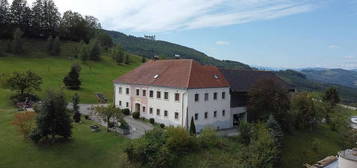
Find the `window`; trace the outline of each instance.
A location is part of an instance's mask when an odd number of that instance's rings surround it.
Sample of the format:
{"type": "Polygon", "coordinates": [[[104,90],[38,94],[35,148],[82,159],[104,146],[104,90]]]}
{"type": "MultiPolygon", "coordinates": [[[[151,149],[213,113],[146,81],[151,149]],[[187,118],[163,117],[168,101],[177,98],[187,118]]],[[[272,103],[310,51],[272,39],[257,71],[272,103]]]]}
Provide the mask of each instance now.
{"type": "Polygon", "coordinates": [[[142,96],[144,96],[145,98],[146,94],[146,90],[143,90],[142,92],[142,96]]]}
{"type": "Polygon", "coordinates": [[[142,108],[143,113],[144,112],[146,112],[146,109],[144,105],[142,108]]]}
{"type": "Polygon", "coordinates": [[[175,112],[175,119],[178,119],[179,117],[179,113],[177,112],[175,112]]]}
{"type": "Polygon", "coordinates": [[[160,99],[161,97],[161,92],[159,91],[157,91],[157,98],[160,99]]]}
{"type": "Polygon", "coordinates": [[[126,93],[128,96],[129,92],[129,88],[126,88],[126,93]]]}
{"type": "Polygon", "coordinates": [[[208,117],[208,112],[205,112],[204,115],[205,119],[209,118],[208,117]]]}
{"type": "Polygon", "coordinates": [[[226,93],[224,92],[222,92],[222,99],[225,99],[226,95],[226,93]]]}
{"type": "Polygon", "coordinates": [[[196,113],[194,117],[195,117],[195,120],[198,120],[198,115],[200,114],[196,113]]]}
{"type": "Polygon", "coordinates": [[[152,107],[149,109],[149,113],[152,114],[153,112],[153,108],[152,107]]]}
{"type": "Polygon", "coordinates": [[[154,97],[154,93],[153,90],[150,90],[149,95],[149,97],[153,98],[154,97]]]}
{"type": "Polygon", "coordinates": [[[168,111],[166,109],[164,112],[164,116],[167,117],[168,115],[168,111]]]}
{"type": "Polygon", "coordinates": [[[217,100],[217,92],[215,92],[213,98],[215,100],[217,100]]]}
{"type": "Polygon", "coordinates": [[[198,102],[199,100],[199,94],[195,94],[195,102],[198,102]]]}
{"type": "Polygon", "coordinates": [[[122,104],[122,101],[119,101],[119,106],[123,105],[122,104]]]}
{"type": "Polygon", "coordinates": [[[214,115],[213,115],[216,119],[217,115],[217,111],[214,111],[214,115]]]}
{"type": "Polygon", "coordinates": [[[139,96],[140,92],[140,90],[138,89],[136,89],[136,95],[139,96]]]}
{"type": "Polygon", "coordinates": [[[180,101],[180,94],[179,93],[175,93],[175,101],[180,101]]]}
{"type": "Polygon", "coordinates": [[[122,87],[119,87],[119,94],[123,93],[122,92],[122,87]]]}
{"type": "Polygon", "coordinates": [[[127,101],[126,103],[126,107],[129,107],[129,103],[127,101]]]}
{"type": "Polygon", "coordinates": [[[207,93],[205,93],[204,98],[205,101],[208,101],[209,99],[209,94],[207,93]]]}
{"type": "Polygon", "coordinates": [[[169,99],[169,93],[168,92],[164,92],[164,99],[167,100],[169,99]]]}
{"type": "Polygon", "coordinates": [[[160,109],[157,109],[156,113],[159,117],[160,113],[160,109]]]}
{"type": "Polygon", "coordinates": [[[225,110],[222,111],[222,116],[225,116],[225,110]]]}

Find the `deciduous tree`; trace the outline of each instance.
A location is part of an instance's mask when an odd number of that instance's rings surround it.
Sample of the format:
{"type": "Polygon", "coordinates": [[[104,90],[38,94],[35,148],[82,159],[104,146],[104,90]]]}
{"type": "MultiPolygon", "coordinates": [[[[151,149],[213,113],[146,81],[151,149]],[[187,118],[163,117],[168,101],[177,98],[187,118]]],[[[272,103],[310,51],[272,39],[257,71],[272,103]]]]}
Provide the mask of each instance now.
{"type": "Polygon", "coordinates": [[[17,113],[15,116],[15,118],[12,123],[13,125],[17,127],[18,133],[19,131],[22,135],[23,133],[24,138],[27,138],[30,132],[31,132],[35,125],[35,121],[36,113],[34,112],[20,112],[22,113],[17,113]]]}
{"type": "Polygon", "coordinates": [[[323,101],[327,103],[333,107],[340,102],[340,100],[338,92],[336,88],[330,88],[326,90],[323,97],[323,101]]]}
{"type": "Polygon", "coordinates": [[[33,72],[32,71],[28,71],[26,72],[15,72],[8,78],[7,83],[7,87],[8,85],[10,89],[16,91],[18,94],[23,95],[26,93],[29,94],[33,92],[31,91],[37,90],[41,90],[40,86],[42,83],[42,78],[33,72]]]}
{"type": "Polygon", "coordinates": [[[102,118],[107,124],[107,132],[109,132],[109,128],[111,123],[115,122],[119,122],[123,117],[121,111],[113,105],[108,105],[107,107],[103,106],[99,106],[95,107],[95,114],[96,114],[102,118]]]}

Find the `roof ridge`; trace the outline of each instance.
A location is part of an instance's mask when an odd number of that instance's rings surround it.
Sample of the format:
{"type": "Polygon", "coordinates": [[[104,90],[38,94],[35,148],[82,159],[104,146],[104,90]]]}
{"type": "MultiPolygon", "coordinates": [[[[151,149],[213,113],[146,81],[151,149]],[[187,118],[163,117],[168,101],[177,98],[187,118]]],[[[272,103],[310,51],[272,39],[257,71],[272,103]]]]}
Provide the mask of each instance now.
{"type": "Polygon", "coordinates": [[[190,67],[188,77],[188,82],[186,86],[188,87],[186,88],[189,88],[191,79],[191,75],[193,63],[193,61],[191,58],[190,63],[189,69],[190,67]]]}

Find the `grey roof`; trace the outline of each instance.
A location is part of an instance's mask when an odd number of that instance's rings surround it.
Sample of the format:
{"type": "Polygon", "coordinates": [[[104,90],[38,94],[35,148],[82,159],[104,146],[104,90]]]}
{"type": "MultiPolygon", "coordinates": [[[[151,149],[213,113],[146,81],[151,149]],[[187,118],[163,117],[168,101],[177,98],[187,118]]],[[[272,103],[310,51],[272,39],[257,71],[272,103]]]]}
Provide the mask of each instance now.
{"type": "Polygon", "coordinates": [[[231,87],[231,90],[235,92],[246,92],[250,90],[256,83],[262,80],[272,80],[276,82],[276,83],[289,90],[294,89],[294,87],[290,85],[281,79],[272,72],[270,71],[262,71],[242,70],[238,70],[220,69],[220,70],[223,74],[225,78],[229,83],[231,87]]]}

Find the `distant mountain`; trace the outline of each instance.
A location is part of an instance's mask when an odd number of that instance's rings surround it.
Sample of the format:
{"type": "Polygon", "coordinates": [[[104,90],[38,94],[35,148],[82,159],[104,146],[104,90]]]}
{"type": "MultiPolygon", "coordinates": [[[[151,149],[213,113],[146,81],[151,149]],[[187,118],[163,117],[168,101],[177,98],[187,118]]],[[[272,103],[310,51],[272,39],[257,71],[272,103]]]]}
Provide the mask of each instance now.
{"type": "Polygon", "coordinates": [[[114,42],[120,45],[127,51],[134,54],[148,58],[152,58],[154,56],[158,56],[162,58],[175,58],[175,55],[179,55],[182,58],[193,59],[203,64],[212,65],[229,69],[252,69],[247,65],[239,62],[227,60],[219,60],[215,58],[208,56],[201,52],[191,48],[176,44],[164,41],[156,40],[151,40],[139,37],[132,36],[124,34],[119,32],[113,31],[105,31],[113,38],[114,42]]]}
{"type": "Polygon", "coordinates": [[[306,74],[307,79],[309,79],[322,82],[323,83],[337,84],[340,85],[353,88],[357,88],[357,71],[348,70],[340,69],[305,69],[301,71],[305,76],[306,74]]]}
{"type": "Polygon", "coordinates": [[[343,103],[351,104],[357,102],[357,89],[336,84],[322,83],[322,82],[310,79],[304,74],[300,72],[292,70],[286,70],[282,71],[276,71],[275,73],[281,78],[285,81],[292,85],[293,85],[300,91],[315,91],[322,92],[328,88],[333,87],[337,88],[337,89],[340,94],[343,103]]]}

